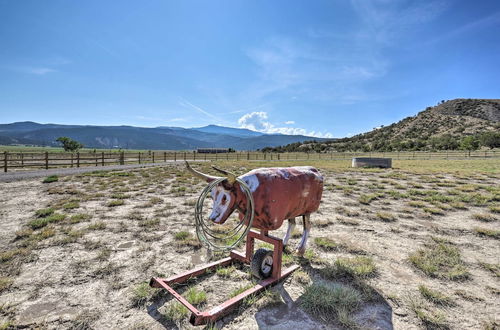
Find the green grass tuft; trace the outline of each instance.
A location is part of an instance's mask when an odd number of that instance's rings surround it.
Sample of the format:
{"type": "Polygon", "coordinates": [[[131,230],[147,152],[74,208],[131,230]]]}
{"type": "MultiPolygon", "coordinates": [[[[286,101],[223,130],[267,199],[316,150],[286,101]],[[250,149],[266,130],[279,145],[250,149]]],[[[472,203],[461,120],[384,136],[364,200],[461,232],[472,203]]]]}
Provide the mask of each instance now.
{"type": "Polygon", "coordinates": [[[187,290],[185,297],[188,301],[189,302],[194,305],[199,305],[206,302],[207,300],[206,293],[197,289],[193,287],[192,287],[187,290]]]}
{"type": "Polygon", "coordinates": [[[324,250],[329,251],[334,250],[338,248],[338,244],[336,243],[331,239],[324,237],[318,237],[314,239],[314,243],[319,247],[324,250]]]}
{"type": "Polygon", "coordinates": [[[329,320],[335,319],[345,327],[351,328],[356,326],[351,315],[359,307],[362,302],[362,296],[359,291],[352,287],[340,284],[323,283],[314,283],[306,287],[301,299],[300,305],[308,312],[316,316],[329,320]]]}
{"type": "Polygon", "coordinates": [[[186,231],[181,231],[176,233],[175,232],[174,238],[175,240],[179,240],[180,241],[185,240],[191,237],[191,233],[190,233],[186,231]]]}
{"type": "Polygon", "coordinates": [[[440,305],[453,305],[451,298],[438,291],[434,290],[431,289],[423,285],[419,285],[418,289],[422,296],[427,300],[435,304],[440,305]]]}
{"type": "Polygon", "coordinates": [[[231,273],[232,275],[236,270],[235,266],[232,265],[228,267],[218,267],[216,270],[216,274],[221,277],[223,278],[227,278],[231,277],[231,273]]]}
{"type": "Polygon", "coordinates": [[[345,276],[359,278],[365,278],[375,276],[377,271],[376,267],[371,257],[361,256],[350,258],[338,258],[332,265],[328,265],[320,271],[325,276],[330,279],[334,279],[345,276]]]}
{"type": "Polygon", "coordinates": [[[77,201],[74,201],[67,203],[62,206],[65,209],[75,209],[80,207],[79,203],[77,201]]]}
{"type": "Polygon", "coordinates": [[[457,247],[444,243],[433,243],[429,246],[418,250],[409,256],[409,260],[414,266],[422,271],[427,275],[433,277],[437,277],[452,280],[458,280],[467,279],[470,275],[464,263],[461,258],[460,252],[457,247]]]}
{"type": "Polygon", "coordinates": [[[58,181],[58,176],[56,175],[52,175],[47,177],[41,182],[45,183],[49,183],[56,182],[58,181]]]}
{"type": "Polygon", "coordinates": [[[251,283],[250,283],[246,285],[243,285],[231,291],[230,296],[230,298],[232,298],[240,294],[248,289],[253,287],[254,285],[251,283]]]}
{"type": "Polygon", "coordinates": [[[151,297],[155,291],[153,288],[151,288],[147,282],[144,282],[134,287],[132,291],[131,303],[133,307],[141,307],[145,305],[146,303],[151,297]]]}
{"type": "Polygon", "coordinates": [[[42,218],[36,219],[29,222],[28,225],[33,229],[38,229],[44,227],[50,223],[53,223],[62,221],[67,217],[63,214],[54,213],[49,216],[42,218]]]}
{"type": "Polygon", "coordinates": [[[47,217],[55,212],[54,208],[46,208],[44,209],[40,209],[35,212],[35,215],[39,218],[47,217]]]}

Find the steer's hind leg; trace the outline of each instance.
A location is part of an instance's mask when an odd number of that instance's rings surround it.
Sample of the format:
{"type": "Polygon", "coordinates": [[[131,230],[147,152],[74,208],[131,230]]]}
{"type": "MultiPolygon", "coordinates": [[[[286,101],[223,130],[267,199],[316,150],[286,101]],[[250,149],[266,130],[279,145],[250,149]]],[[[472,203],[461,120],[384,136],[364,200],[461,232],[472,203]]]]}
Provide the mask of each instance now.
{"type": "Polygon", "coordinates": [[[295,218],[292,218],[288,219],[288,228],[286,233],[283,239],[283,246],[285,247],[287,245],[290,238],[294,230],[296,223],[295,218]]]}
{"type": "Polygon", "coordinates": [[[310,214],[305,214],[307,215],[303,215],[303,234],[301,240],[297,249],[297,254],[302,257],[304,253],[307,245],[307,241],[310,231],[311,227],[310,220],[310,214]]]}

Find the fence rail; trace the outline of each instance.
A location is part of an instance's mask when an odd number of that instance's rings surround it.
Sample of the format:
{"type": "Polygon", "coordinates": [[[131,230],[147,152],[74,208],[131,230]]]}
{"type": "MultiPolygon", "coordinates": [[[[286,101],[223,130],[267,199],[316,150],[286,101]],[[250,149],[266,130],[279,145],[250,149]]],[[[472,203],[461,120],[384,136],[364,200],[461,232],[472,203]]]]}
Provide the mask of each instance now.
{"type": "Polygon", "coordinates": [[[0,165],[5,173],[10,169],[36,168],[75,167],[117,165],[166,162],[168,161],[201,160],[213,161],[224,160],[313,160],[346,160],[355,157],[389,157],[396,160],[452,159],[493,158],[500,158],[500,150],[489,150],[485,151],[451,151],[429,152],[418,151],[412,152],[343,152],[321,153],[307,153],[303,152],[285,153],[242,152],[226,153],[207,153],[166,151],[136,152],[132,153],[124,152],[100,152],[70,153],[28,152],[23,153],[17,152],[3,152],[0,157],[0,165]]]}

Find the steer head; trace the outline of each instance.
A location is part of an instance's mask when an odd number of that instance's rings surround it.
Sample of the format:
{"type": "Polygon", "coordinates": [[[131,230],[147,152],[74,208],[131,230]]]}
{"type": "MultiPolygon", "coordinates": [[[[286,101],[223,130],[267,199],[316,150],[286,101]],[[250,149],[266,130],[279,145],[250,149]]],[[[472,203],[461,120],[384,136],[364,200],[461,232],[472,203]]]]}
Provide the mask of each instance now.
{"type": "MultiPolygon", "coordinates": [[[[241,204],[243,197],[239,184],[236,179],[236,175],[230,172],[212,166],[215,170],[223,174],[226,179],[214,187],[211,192],[213,202],[212,211],[209,217],[209,219],[218,224],[223,224],[229,217],[236,208],[240,209],[239,205],[241,204]]],[[[209,183],[223,177],[218,177],[205,174],[195,170],[186,162],[187,170],[191,172],[195,176],[209,183]]]]}

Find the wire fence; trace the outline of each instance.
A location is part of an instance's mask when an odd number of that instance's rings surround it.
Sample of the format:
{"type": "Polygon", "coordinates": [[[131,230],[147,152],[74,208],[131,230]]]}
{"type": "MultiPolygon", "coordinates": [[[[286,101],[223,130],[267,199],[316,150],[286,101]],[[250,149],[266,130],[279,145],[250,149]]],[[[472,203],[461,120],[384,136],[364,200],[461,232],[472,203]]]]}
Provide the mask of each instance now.
{"type": "Polygon", "coordinates": [[[224,160],[231,161],[256,161],[319,160],[347,160],[356,157],[391,158],[395,160],[460,159],[485,158],[500,158],[500,150],[470,151],[453,151],[430,152],[426,151],[404,152],[341,152],[319,153],[294,152],[288,153],[240,152],[216,153],[198,153],[194,151],[179,152],[175,151],[124,152],[79,152],[75,153],[49,152],[3,152],[0,157],[0,165],[5,173],[10,170],[31,169],[45,169],[61,167],[71,167],[98,166],[171,162],[188,160],[193,161],[201,160],[208,161],[220,161],[224,160]]]}

